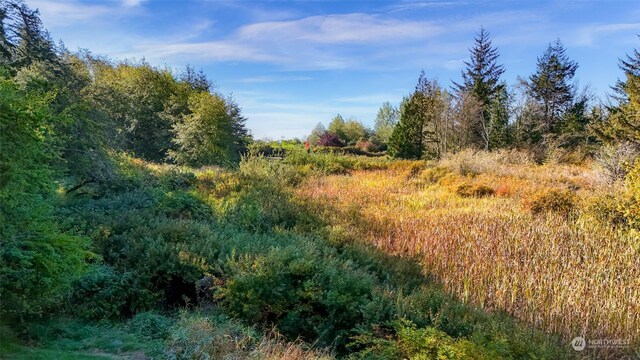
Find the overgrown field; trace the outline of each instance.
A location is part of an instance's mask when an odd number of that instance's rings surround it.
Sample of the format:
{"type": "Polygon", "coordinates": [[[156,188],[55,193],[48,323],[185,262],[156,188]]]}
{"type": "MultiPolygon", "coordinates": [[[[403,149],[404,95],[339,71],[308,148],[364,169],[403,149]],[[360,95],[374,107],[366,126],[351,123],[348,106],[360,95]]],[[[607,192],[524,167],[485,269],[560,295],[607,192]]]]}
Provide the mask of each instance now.
{"type": "Polygon", "coordinates": [[[503,164],[488,155],[453,158],[439,164],[337,155],[295,153],[280,161],[254,157],[244,159],[237,170],[214,168],[195,169],[153,164],[123,155],[116,155],[118,174],[109,184],[88,184],[82,191],[58,195],[55,215],[61,230],[89,242],[87,268],[60,296],[64,306],[53,309],[41,303],[43,311],[2,327],[3,358],[69,358],[270,359],[395,359],[406,358],[477,359],[561,359],[575,356],[567,340],[574,334],[638,335],[638,241],[623,212],[590,208],[603,203],[589,200],[604,188],[590,168],[574,166],[538,166],[521,159],[520,164],[503,164]],[[611,226],[604,216],[619,216],[620,226],[611,226]]]}
{"type": "Polygon", "coordinates": [[[447,292],[487,310],[503,310],[538,329],[560,334],[568,340],[580,334],[592,338],[640,338],[640,233],[628,225],[637,221],[637,178],[628,177],[626,186],[609,184],[596,166],[572,165],[534,165],[523,154],[504,152],[489,154],[464,152],[428,166],[417,162],[412,167],[371,172],[358,170],[348,176],[336,175],[311,179],[297,191],[298,195],[308,201],[326,204],[315,209],[322,217],[342,226],[344,232],[360,242],[372,244],[386,253],[419,259],[425,272],[434,276],[447,292]]]}

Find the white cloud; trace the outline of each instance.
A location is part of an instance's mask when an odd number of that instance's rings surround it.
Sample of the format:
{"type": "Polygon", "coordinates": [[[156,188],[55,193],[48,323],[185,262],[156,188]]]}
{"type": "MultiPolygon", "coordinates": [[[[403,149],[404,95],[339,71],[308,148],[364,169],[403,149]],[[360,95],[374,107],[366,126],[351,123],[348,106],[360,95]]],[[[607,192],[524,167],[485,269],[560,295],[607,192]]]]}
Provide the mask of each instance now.
{"type": "Polygon", "coordinates": [[[76,25],[80,22],[85,22],[112,17],[125,14],[132,14],[132,9],[140,6],[145,0],[121,0],[121,2],[103,2],[85,3],[75,0],[25,0],[30,7],[39,10],[43,21],[47,27],[64,26],[76,25]]]}
{"type": "Polygon", "coordinates": [[[122,0],[122,2],[123,6],[128,7],[134,7],[139,6],[146,0],[122,0]]]}
{"type": "Polygon", "coordinates": [[[279,41],[308,42],[324,44],[359,43],[393,41],[403,41],[436,35],[442,32],[442,28],[431,23],[422,21],[413,21],[393,19],[375,15],[353,13],[351,14],[342,14],[306,17],[298,20],[265,22],[245,26],[238,31],[237,38],[247,40],[263,40],[278,39],[279,41]]]}
{"type": "Polygon", "coordinates": [[[279,82],[300,81],[304,81],[313,80],[313,78],[308,76],[257,76],[253,77],[243,78],[238,81],[244,83],[268,83],[279,82]]]}
{"type": "Polygon", "coordinates": [[[41,17],[46,25],[68,25],[76,23],[79,21],[88,21],[109,14],[113,10],[111,7],[99,4],[82,4],[75,1],[31,0],[27,0],[27,4],[32,8],[39,9],[41,17]]]}
{"type": "Polygon", "coordinates": [[[442,33],[444,29],[430,22],[403,20],[374,15],[356,13],[319,16],[311,16],[296,20],[275,21],[255,23],[241,27],[225,39],[200,42],[188,42],[182,41],[139,44],[132,52],[145,54],[146,58],[154,58],[165,61],[169,58],[195,58],[204,60],[223,61],[260,62],[287,66],[298,69],[342,69],[364,64],[370,55],[363,56],[363,49],[374,45],[380,49],[385,46],[390,50],[385,56],[393,55],[393,48],[412,41],[434,37],[442,33]]]}
{"type": "Polygon", "coordinates": [[[595,44],[599,37],[605,36],[624,31],[632,32],[636,32],[640,31],[640,23],[614,23],[610,24],[606,24],[588,25],[578,29],[576,34],[572,41],[573,45],[591,46],[595,44]]]}

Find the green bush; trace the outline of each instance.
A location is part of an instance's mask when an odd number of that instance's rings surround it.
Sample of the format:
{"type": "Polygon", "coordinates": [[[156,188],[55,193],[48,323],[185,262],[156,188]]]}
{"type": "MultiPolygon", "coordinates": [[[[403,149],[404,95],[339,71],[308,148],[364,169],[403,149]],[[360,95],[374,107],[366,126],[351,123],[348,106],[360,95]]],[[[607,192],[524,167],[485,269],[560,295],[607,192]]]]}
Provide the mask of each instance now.
{"type": "Polygon", "coordinates": [[[319,249],[308,242],[270,250],[267,254],[255,257],[243,257],[229,262],[230,275],[222,290],[225,306],[232,315],[254,322],[276,323],[280,332],[294,338],[298,336],[308,340],[317,340],[320,345],[343,345],[352,330],[363,320],[365,305],[371,302],[371,294],[374,282],[371,275],[353,268],[353,264],[336,259],[331,253],[323,253],[319,249]]]}
{"type": "Polygon", "coordinates": [[[170,329],[170,334],[167,343],[167,358],[172,359],[217,359],[246,358],[252,346],[260,336],[253,328],[243,325],[236,321],[231,320],[222,315],[197,312],[193,314],[183,312],[175,326],[170,329]]]}
{"type": "Polygon", "coordinates": [[[141,302],[141,298],[150,297],[153,301],[153,294],[138,288],[136,283],[135,274],[130,272],[124,273],[119,273],[109,266],[94,266],[85,274],[73,284],[69,300],[73,305],[68,311],[72,315],[91,320],[98,320],[130,315],[136,311],[134,304],[141,302]]]}
{"type": "Polygon", "coordinates": [[[174,320],[168,317],[154,312],[141,312],[137,314],[127,322],[127,327],[130,332],[137,334],[146,338],[156,339],[159,338],[165,338],[169,335],[171,326],[173,326],[174,320]]]}

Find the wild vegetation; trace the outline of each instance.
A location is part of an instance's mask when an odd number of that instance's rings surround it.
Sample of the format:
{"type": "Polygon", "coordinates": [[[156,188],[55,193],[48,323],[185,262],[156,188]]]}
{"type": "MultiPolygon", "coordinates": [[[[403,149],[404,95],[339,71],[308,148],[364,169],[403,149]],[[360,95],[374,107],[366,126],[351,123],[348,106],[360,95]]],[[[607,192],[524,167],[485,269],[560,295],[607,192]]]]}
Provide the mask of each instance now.
{"type": "Polygon", "coordinates": [[[116,61],[54,45],[36,13],[18,0],[2,1],[0,7],[0,357],[10,359],[154,358],[161,359],[560,359],[576,357],[569,341],[574,337],[629,339],[629,348],[589,350],[588,355],[614,358],[635,353],[640,335],[640,162],[637,158],[640,54],[636,51],[620,63],[625,77],[615,86],[618,102],[607,108],[590,106],[569,84],[578,66],[566,57],[560,40],[552,43],[525,84],[526,100],[514,114],[487,31],[481,29],[462,81],[452,95],[422,73],[415,91],[398,109],[385,102],[372,131],[356,120],[336,116],[327,128],[319,124],[307,140],[259,141],[251,138],[238,103],[214,89],[204,74],[189,67],[181,74],[143,62],[116,61]]]}

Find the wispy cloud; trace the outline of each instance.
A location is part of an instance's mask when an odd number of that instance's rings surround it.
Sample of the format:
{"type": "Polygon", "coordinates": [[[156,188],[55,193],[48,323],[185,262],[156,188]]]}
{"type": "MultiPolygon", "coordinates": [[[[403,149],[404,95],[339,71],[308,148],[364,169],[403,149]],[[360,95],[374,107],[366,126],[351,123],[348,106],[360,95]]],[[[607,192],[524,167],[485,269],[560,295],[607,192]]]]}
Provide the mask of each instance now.
{"type": "Polygon", "coordinates": [[[42,18],[47,26],[65,26],[74,25],[80,22],[85,22],[126,14],[132,14],[133,9],[138,7],[147,0],[125,0],[110,2],[103,2],[85,3],[75,0],[25,0],[31,8],[39,9],[42,18]]]}
{"type": "Polygon", "coordinates": [[[429,8],[438,8],[454,6],[463,6],[467,4],[467,2],[459,1],[405,1],[390,6],[386,9],[390,12],[399,12],[410,11],[429,8]]]}
{"type": "Polygon", "coordinates": [[[301,81],[306,81],[313,80],[313,78],[308,76],[257,76],[253,77],[249,77],[240,79],[239,82],[244,83],[270,83],[278,82],[301,81]]]}
{"type": "Polygon", "coordinates": [[[366,59],[357,52],[369,45],[388,45],[388,49],[418,39],[426,39],[437,36],[444,31],[443,27],[424,21],[402,20],[376,15],[355,13],[320,16],[311,16],[296,20],[262,22],[242,26],[225,39],[202,42],[168,42],[140,44],[134,51],[143,53],[147,56],[165,59],[171,57],[194,57],[205,60],[222,61],[263,62],[309,69],[339,69],[362,63],[366,59]]]}
{"type": "Polygon", "coordinates": [[[140,6],[145,0],[122,0],[122,4],[127,7],[131,7],[140,6]]]}
{"type": "Polygon", "coordinates": [[[29,0],[28,3],[30,7],[39,9],[41,16],[48,25],[65,25],[75,23],[79,21],[86,21],[106,15],[112,11],[112,7],[101,4],[82,4],[75,1],[60,1],[38,0],[29,0]]]}
{"type": "Polygon", "coordinates": [[[640,23],[614,23],[610,24],[603,24],[587,25],[578,29],[576,34],[573,39],[574,45],[590,46],[594,45],[599,38],[606,36],[612,36],[610,34],[625,31],[640,31],[640,23]]]}
{"type": "Polygon", "coordinates": [[[431,36],[441,33],[444,29],[429,22],[393,19],[377,15],[354,13],[352,14],[342,14],[306,17],[298,20],[257,23],[243,27],[238,32],[237,37],[241,39],[279,39],[283,41],[310,42],[324,44],[358,43],[394,41],[401,40],[403,41],[431,36]]]}

